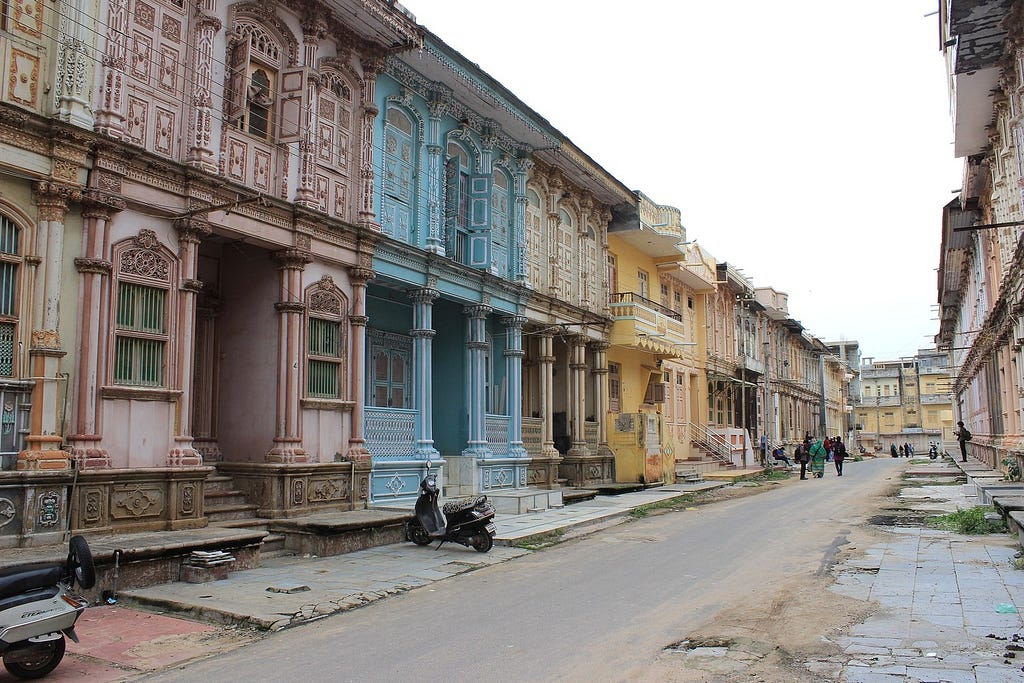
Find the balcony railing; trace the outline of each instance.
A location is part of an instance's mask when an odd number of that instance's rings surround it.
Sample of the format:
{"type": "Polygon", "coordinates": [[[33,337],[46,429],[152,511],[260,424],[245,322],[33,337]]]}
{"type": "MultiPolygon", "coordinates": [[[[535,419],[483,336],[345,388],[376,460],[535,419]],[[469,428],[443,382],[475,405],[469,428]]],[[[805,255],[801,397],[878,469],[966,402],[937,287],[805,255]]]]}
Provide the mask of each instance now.
{"type": "Polygon", "coordinates": [[[617,292],[610,295],[610,303],[615,304],[632,304],[639,305],[659,313],[678,322],[682,322],[682,314],[634,292],[617,292]]]}

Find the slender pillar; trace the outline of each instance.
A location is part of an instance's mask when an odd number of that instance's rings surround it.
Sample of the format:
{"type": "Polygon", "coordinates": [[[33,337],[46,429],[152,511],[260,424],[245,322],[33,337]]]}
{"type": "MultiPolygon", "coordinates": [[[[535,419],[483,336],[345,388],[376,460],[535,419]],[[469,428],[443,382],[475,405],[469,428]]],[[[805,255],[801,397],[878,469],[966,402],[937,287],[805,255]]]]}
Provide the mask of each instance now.
{"type": "Polygon", "coordinates": [[[432,327],[432,303],[440,294],[435,290],[427,288],[413,291],[409,297],[414,302],[413,319],[413,329],[409,332],[413,339],[413,363],[414,403],[417,413],[415,432],[414,456],[419,459],[431,460],[440,456],[433,444],[432,431],[432,340],[436,332],[432,327]]]}
{"type": "Polygon", "coordinates": [[[528,283],[527,262],[526,225],[527,199],[527,185],[528,175],[534,164],[529,157],[523,156],[516,159],[514,174],[514,213],[512,242],[513,278],[517,284],[524,285],[528,283]]]}
{"type": "MultiPolygon", "coordinates": [[[[320,201],[316,194],[316,174],[319,127],[319,80],[311,77],[304,86],[307,90],[306,99],[307,105],[301,115],[305,117],[302,138],[299,143],[299,182],[296,192],[296,204],[319,209],[320,201]]],[[[327,33],[327,24],[320,12],[311,3],[309,12],[303,20],[303,64],[312,69],[316,63],[319,43],[327,33]]]]}
{"type": "Polygon", "coordinates": [[[580,335],[571,340],[570,352],[571,356],[570,365],[571,378],[570,383],[570,416],[572,445],[568,451],[568,455],[577,456],[589,455],[589,449],[586,443],[584,422],[586,413],[585,408],[586,350],[586,338],[580,335]]]}
{"type": "Polygon", "coordinates": [[[377,74],[384,61],[371,58],[363,62],[362,99],[362,111],[360,149],[360,194],[357,221],[361,226],[380,232],[382,228],[376,219],[374,208],[374,175],[373,162],[374,124],[379,111],[375,103],[375,87],[377,74]]]}
{"type": "Polygon", "coordinates": [[[105,383],[105,362],[107,355],[107,324],[109,313],[109,292],[112,263],[104,257],[108,254],[110,221],[114,212],[124,209],[124,203],[90,194],[83,202],[83,223],[82,257],[74,259],[79,274],[78,317],[78,357],[75,375],[73,425],[74,432],[67,440],[77,467],[81,469],[108,468],[111,463],[109,453],[101,445],[102,436],[100,427],[101,405],[99,390],[105,383]]]}
{"type": "Polygon", "coordinates": [[[212,76],[214,62],[214,43],[215,37],[222,27],[221,21],[215,17],[201,14],[195,21],[193,52],[193,78],[191,98],[193,106],[188,141],[187,163],[210,173],[217,173],[216,155],[212,145],[212,128],[214,116],[212,93],[212,76]]]}
{"type": "Polygon", "coordinates": [[[372,269],[360,266],[350,266],[349,275],[352,291],[352,313],[349,317],[351,336],[351,351],[352,365],[350,374],[351,390],[350,398],[353,403],[349,447],[344,459],[350,461],[367,461],[372,458],[365,446],[364,427],[364,408],[366,401],[365,391],[366,339],[366,327],[368,320],[366,313],[366,290],[367,282],[374,278],[374,273],[372,269]]]}
{"type": "Polygon", "coordinates": [[[301,391],[300,383],[303,355],[301,345],[303,316],[305,308],[302,300],[302,274],[305,267],[312,259],[307,251],[296,249],[286,249],[275,254],[280,273],[279,300],[274,306],[279,313],[277,411],[274,446],[266,455],[267,462],[292,463],[310,462],[310,455],[301,447],[301,427],[299,411],[301,391]]]}
{"type": "Polygon", "coordinates": [[[56,116],[59,120],[90,130],[95,126],[88,94],[92,84],[91,78],[93,58],[89,51],[94,40],[91,34],[93,3],[89,0],[60,0],[56,40],[57,46],[56,72],[54,76],[53,101],[56,116]]]}
{"type": "Polygon", "coordinates": [[[60,359],[67,354],[62,348],[58,332],[61,288],[61,269],[63,262],[64,220],[68,209],[68,200],[81,198],[77,191],[53,183],[41,182],[34,185],[35,199],[39,209],[39,223],[35,246],[41,261],[35,272],[34,292],[37,296],[31,311],[32,326],[29,353],[29,374],[34,380],[29,430],[25,449],[19,453],[17,468],[21,470],[43,470],[66,469],[70,467],[69,453],[60,449],[62,425],[58,423],[58,408],[63,392],[59,375],[60,359]]]}
{"type": "Polygon", "coordinates": [[[192,430],[193,384],[195,366],[196,304],[198,294],[202,289],[202,283],[198,278],[198,248],[202,238],[213,232],[207,220],[190,218],[177,221],[175,225],[179,236],[179,260],[181,273],[178,302],[178,323],[176,332],[178,353],[177,374],[177,386],[181,393],[175,407],[174,444],[168,454],[167,463],[170,468],[202,465],[202,456],[193,446],[192,430]]]}
{"type": "Polygon", "coordinates": [[[555,358],[553,350],[553,334],[543,331],[538,337],[539,354],[537,360],[540,366],[539,383],[540,412],[543,419],[542,450],[542,457],[557,458],[561,455],[554,446],[553,435],[553,383],[554,375],[553,371],[555,358]]]}
{"type": "Polygon", "coordinates": [[[492,311],[491,307],[484,305],[472,305],[464,308],[464,312],[467,317],[467,347],[469,351],[469,371],[468,375],[469,387],[468,422],[468,446],[462,454],[484,458],[492,455],[486,438],[485,419],[486,402],[484,394],[485,384],[485,352],[487,348],[486,333],[486,318],[492,311]]]}
{"type": "Polygon", "coordinates": [[[526,317],[517,315],[504,318],[503,323],[506,328],[508,344],[504,354],[506,361],[507,402],[509,414],[509,456],[514,457],[524,458],[528,455],[523,445],[522,434],[522,414],[523,410],[522,391],[522,368],[524,355],[522,329],[526,322],[526,317]]]}
{"type": "Polygon", "coordinates": [[[428,213],[428,232],[425,247],[426,251],[442,255],[446,253],[442,231],[441,189],[444,184],[443,170],[444,150],[441,137],[441,116],[446,110],[437,93],[428,105],[428,118],[426,126],[427,165],[428,213]]]}
{"type": "Polygon", "coordinates": [[[124,103],[125,91],[124,84],[127,65],[130,18],[128,10],[128,0],[109,0],[105,50],[102,60],[102,102],[97,114],[97,132],[119,140],[124,134],[124,103]]]}
{"type": "Polygon", "coordinates": [[[605,341],[598,341],[590,344],[594,352],[594,367],[591,372],[595,377],[595,413],[598,429],[598,451],[600,455],[611,454],[607,441],[607,416],[609,404],[609,399],[607,355],[607,350],[611,345],[605,341]]]}

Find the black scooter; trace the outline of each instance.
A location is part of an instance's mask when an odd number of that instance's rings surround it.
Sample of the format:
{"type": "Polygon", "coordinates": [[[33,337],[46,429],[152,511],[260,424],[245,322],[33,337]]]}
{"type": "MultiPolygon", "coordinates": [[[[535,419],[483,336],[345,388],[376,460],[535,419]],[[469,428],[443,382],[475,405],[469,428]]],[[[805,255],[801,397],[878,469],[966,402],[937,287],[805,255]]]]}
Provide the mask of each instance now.
{"type": "Polygon", "coordinates": [[[64,563],[40,563],[0,570],[0,654],[5,668],[16,677],[26,679],[42,678],[57,667],[65,653],[65,635],[78,642],[73,626],[89,604],[86,600],[71,592],[76,582],[83,589],[91,588],[95,583],[95,571],[91,553],[85,539],[80,536],[71,537],[67,559],[64,563]]]}
{"type": "Polygon", "coordinates": [[[936,443],[932,442],[929,449],[929,457],[933,460],[937,459],[938,455],[938,449],[936,443]]]}
{"type": "Polygon", "coordinates": [[[439,490],[437,484],[437,473],[431,472],[428,464],[427,472],[420,485],[420,491],[415,506],[414,518],[407,523],[407,538],[416,544],[425,546],[436,540],[440,542],[438,548],[446,542],[452,541],[484,553],[492,549],[496,528],[492,521],[495,511],[484,495],[452,500],[445,503],[442,513],[438,506],[439,490]]]}

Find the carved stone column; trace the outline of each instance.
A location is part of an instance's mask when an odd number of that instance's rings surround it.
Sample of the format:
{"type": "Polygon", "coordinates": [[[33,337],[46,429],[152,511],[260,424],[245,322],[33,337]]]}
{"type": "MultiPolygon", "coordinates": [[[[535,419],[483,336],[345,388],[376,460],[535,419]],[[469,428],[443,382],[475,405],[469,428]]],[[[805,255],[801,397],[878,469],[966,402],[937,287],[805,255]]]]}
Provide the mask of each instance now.
{"type": "Polygon", "coordinates": [[[198,248],[202,238],[213,232],[207,220],[191,218],[177,221],[175,225],[179,235],[179,261],[181,270],[177,328],[177,386],[181,393],[175,407],[174,446],[168,454],[167,463],[169,467],[197,466],[202,464],[202,456],[193,446],[192,440],[193,376],[195,364],[196,299],[203,285],[198,278],[198,248]]]}
{"type": "Polygon", "coordinates": [[[374,276],[373,269],[361,266],[351,266],[348,271],[352,289],[352,313],[349,317],[352,343],[352,368],[350,374],[352,408],[349,447],[344,460],[355,461],[367,461],[372,458],[365,446],[364,423],[366,356],[366,327],[368,320],[366,313],[366,285],[374,276]]]}
{"type": "Polygon", "coordinates": [[[591,371],[595,378],[595,414],[598,430],[598,455],[613,455],[607,441],[607,416],[609,405],[609,398],[607,353],[610,343],[606,341],[599,341],[589,344],[594,352],[594,367],[591,371]]]}
{"type": "Polygon", "coordinates": [[[74,260],[79,275],[78,360],[75,374],[73,426],[74,432],[67,440],[77,467],[81,469],[110,468],[110,454],[100,444],[102,437],[98,426],[101,406],[99,390],[106,382],[107,331],[109,316],[109,294],[112,265],[106,258],[106,246],[109,241],[109,226],[113,213],[124,209],[124,203],[90,195],[84,202],[83,209],[84,231],[81,257],[74,260]]]}
{"type": "Polygon", "coordinates": [[[469,383],[468,428],[468,444],[462,455],[484,458],[491,455],[486,436],[485,367],[485,352],[488,346],[486,338],[486,318],[492,311],[491,307],[484,305],[472,305],[464,308],[464,313],[467,317],[467,347],[469,351],[469,366],[468,379],[469,383]]]}
{"type": "Polygon", "coordinates": [[[548,332],[543,332],[538,336],[539,354],[537,359],[540,365],[539,382],[540,412],[543,419],[542,450],[542,456],[550,458],[559,458],[560,454],[554,446],[553,435],[553,396],[554,366],[555,358],[553,348],[553,335],[548,332]]]}
{"type": "Polygon", "coordinates": [[[310,462],[310,456],[301,446],[300,398],[301,394],[300,379],[303,360],[302,337],[302,324],[305,307],[301,299],[303,290],[302,276],[305,266],[313,260],[308,251],[297,249],[286,249],[275,254],[280,273],[279,301],[274,305],[279,315],[277,404],[274,446],[266,456],[267,462],[290,463],[310,462]]]}
{"type": "Polygon", "coordinates": [[[513,233],[512,237],[514,265],[513,269],[514,279],[518,284],[524,285],[528,282],[527,263],[527,249],[526,238],[527,186],[528,175],[534,164],[532,160],[526,156],[521,156],[516,159],[514,177],[514,210],[513,233]]]}
{"type": "Polygon", "coordinates": [[[212,94],[212,73],[214,62],[214,38],[223,26],[218,18],[202,14],[195,21],[193,56],[192,114],[186,163],[210,173],[217,173],[216,155],[212,145],[212,129],[214,116],[212,94]]]}
{"type": "Polygon", "coordinates": [[[25,470],[67,469],[70,465],[69,453],[60,450],[62,425],[58,424],[58,405],[63,393],[58,375],[60,360],[65,354],[58,335],[64,232],[64,220],[70,199],[81,199],[76,190],[48,182],[41,182],[34,185],[35,198],[39,211],[39,221],[35,249],[41,260],[36,270],[33,290],[35,297],[31,313],[31,341],[29,351],[29,374],[34,380],[29,430],[25,449],[19,453],[17,468],[25,470]]]}
{"type": "Polygon", "coordinates": [[[98,132],[120,140],[124,132],[124,81],[126,76],[130,19],[128,8],[128,0],[109,0],[108,5],[106,40],[106,49],[102,59],[102,102],[97,114],[96,128],[98,132]]]}
{"type": "Polygon", "coordinates": [[[360,160],[359,173],[361,182],[357,222],[362,226],[380,232],[383,228],[376,220],[374,209],[374,177],[373,162],[374,124],[379,111],[375,103],[375,92],[376,76],[383,64],[382,58],[377,59],[371,58],[363,61],[362,100],[361,98],[362,112],[360,143],[360,160]]]}
{"type": "Polygon", "coordinates": [[[431,460],[440,456],[433,444],[432,433],[432,341],[436,331],[432,328],[432,303],[440,294],[434,289],[425,288],[410,292],[410,299],[414,302],[413,319],[413,328],[410,333],[413,338],[413,378],[415,405],[417,411],[416,432],[416,441],[414,447],[414,456],[418,459],[431,460]]]}
{"type": "MultiPolygon", "coordinates": [[[[319,80],[312,76],[305,85],[307,92],[307,106],[302,114],[305,118],[302,138],[299,143],[299,181],[295,197],[295,203],[312,208],[319,208],[320,204],[316,194],[316,173],[319,126],[319,80]]],[[[327,33],[327,25],[321,13],[312,3],[302,23],[303,33],[303,64],[311,70],[315,68],[319,43],[327,33]]]]}
{"type": "Polygon", "coordinates": [[[572,445],[567,454],[573,456],[584,456],[589,455],[589,449],[586,443],[585,434],[585,423],[586,409],[585,402],[586,360],[586,338],[581,335],[572,339],[570,349],[571,358],[570,363],[571,379],[570,386],[571,392],[569,418],[571,426],[572,445]]]}
{"type": "Polygon", "coordinates": [[[528,455],[523,445],[522,434],[522,367],[524,354],[522,331],[528,318],[518,315],[502,318],[507,334],[507,347],[504,353],[506,361],[507,402],[509,414],[509,457],[524,458],[528,455]]]}
{"type": "Polygon", "coordinates": [[[61,0],[59,4],[56,35],[57,51],[56,71],[54,75],[53,102],[56,117],[62,121],[91,130],[94,126],[88,92],[91,85],[92,57],[89,52],[94,41],[90,36],[92,21],[93,3],[86,0],[61,0]]]}
{"type": "Polygon", "coordinates": [[[446,109],[439,93],[428,104],[428,120],[426,125],[427,175],[428,233],[425,246],[426,251],[442,255],[446,253],[442,231],[442,207],[441,190],[444,184],[443,164],[445,151],[441,135],[441,117],[446,109]]]}

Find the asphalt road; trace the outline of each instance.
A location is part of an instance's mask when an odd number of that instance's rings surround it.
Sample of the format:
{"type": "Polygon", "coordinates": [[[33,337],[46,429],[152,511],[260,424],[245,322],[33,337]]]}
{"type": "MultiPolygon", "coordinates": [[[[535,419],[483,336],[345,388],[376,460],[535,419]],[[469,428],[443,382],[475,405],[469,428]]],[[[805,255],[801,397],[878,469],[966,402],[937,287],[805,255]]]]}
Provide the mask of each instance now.
{"type": "Polygon", "coordinates": [[[795,481],[760,494],[640,519],[506,563],[455,577],[349,612],[273,634],[256,644],[147,679],[165,681],[589,681],[638,679],[664,647],[688,637],[722,611],[771,598],[773,577],[826,573],[838,549],[844,545],[853,525],[863,522],[902,471],[905,461],[887,458],[847,464],[845,477],[837,478],[831,468],[822,480],[795,481]]]}

